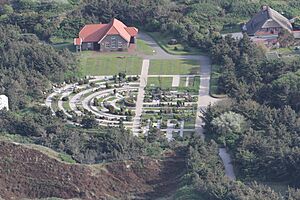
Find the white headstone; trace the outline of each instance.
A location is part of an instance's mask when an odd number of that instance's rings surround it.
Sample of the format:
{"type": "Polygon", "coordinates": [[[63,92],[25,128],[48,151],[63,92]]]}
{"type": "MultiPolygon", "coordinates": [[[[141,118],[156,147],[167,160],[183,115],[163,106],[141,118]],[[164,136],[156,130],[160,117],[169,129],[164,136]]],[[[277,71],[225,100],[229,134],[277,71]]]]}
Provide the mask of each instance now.
{"type": "Polygon", "coordinates": [[[8,97],[4,95],[0,95],[0,110],[5,109],[9,110],[8,99],[8,97]]]}

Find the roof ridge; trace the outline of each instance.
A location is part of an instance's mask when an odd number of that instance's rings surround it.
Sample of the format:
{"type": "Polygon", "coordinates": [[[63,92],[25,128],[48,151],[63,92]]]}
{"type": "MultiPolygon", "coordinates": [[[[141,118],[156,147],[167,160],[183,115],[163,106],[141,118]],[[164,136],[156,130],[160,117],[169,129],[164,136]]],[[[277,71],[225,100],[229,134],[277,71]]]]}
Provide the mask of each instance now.
{"type": "Polygon", "coordinates": [[[100,41],[97,43],[99,43],[104,39],[107,34],[108,36],[108,32],[112,30],[112,28],[116,28],[115,29],[120,36],[125,40],[128,42],[129,42],[129,40],[123,36],[123,35],[118,28],[116,24],[118,22],[122,25],[121,29],[122,27],[126,32],[129,36],[130,35],[126,30],[125,28],[127,27],[124,23],[120,21],[115,18],[112,18],[112,19],[109,24],[109,27],[105,33],[102,37],[100,41]]]}
{"type": "Polygon", "coordinates": [[[281,20],[285,20],[290,21],[281,14],[275,10],[269,7],[268,8],[268,14],[270,17],[272,19],[282,26],[286,28],[286,29],[290,29],[290,27],[283,23],[282,23],[280,19],[277,18],[284,18],[281,20]]]}

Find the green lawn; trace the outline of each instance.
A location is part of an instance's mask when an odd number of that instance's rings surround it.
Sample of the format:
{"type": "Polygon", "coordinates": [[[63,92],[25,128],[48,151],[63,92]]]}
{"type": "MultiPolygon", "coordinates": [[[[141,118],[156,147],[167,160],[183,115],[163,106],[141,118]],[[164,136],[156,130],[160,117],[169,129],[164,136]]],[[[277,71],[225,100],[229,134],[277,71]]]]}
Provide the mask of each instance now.
{"type": "Polygon", "coordinates": [[[195,128],[195,119],[189,119],[191,120],[186,120],[184,123],[184,128],[187,129],[191,129],[195,128]]]}
{"type": "Polygon", "coordinates": [[[173,79],[172,77],[149,77],[147,82],[147,86],[154,87],[161,87],[163,89],[170,88],[172,87],[172,83],[173,79]]]}
{"type": "Polygon", "coordinates": [[[192,47],[189,47],[185,45],[179,43],[175,45],[169,45],[168,43],[171,39],[175,38],[169,35],[156,32],[148,32],[147,34],[151,36],[157,43],[160,47],[170,54],[179,55],[193,55],[204,54],[200,50],[192,47]]]}
{"type": "Polygon", "coordinates": [[[200,81],[200,77],[198,76],[194,77],[190,77],[188,83],[188,87],[185,86],[185,82],[176,89],[181,92],[187,92],[188,90],[189,94],[194,95],[198,95],[199,91],[200,81]]]}
{"type": "Polygon", "coordinates": [[[63,108],[67,111],[71,111],[71,107],[70,106],[69,101],[63,101],[63,108]]]}
{"type": "Polygon", "coordinates": [[[181,76],[180,81],[179,87],[186,87],[186,79],[188,78],[184,77],[182,77],[181,76]]]}
{"type": "Polygon", "coordinates": [[[80,71],[83,76],[88,75],[114,75],[119,73],[120,72],[124,72],[128,75],[140,75],[142,64],[142,59],[138,57],[137,56],[118,53],[103,53],[91,51],[82,51],[84,52],[80,52],[80,71]]]}
{"type": "Polygon", "coordinates": [[[138,39],[137,40],[137,44],[136,48],[137,46],[137,51],[143,54],[148,55],[153,55],[154,53],[152,48],[142,40],[138,39]]]}
{"type": "Polygon", "coordinates": [[[221,30],[221,34],[227,34],[232,33],[241,32],[241,28],[239,24],[234,24],[236,25],[228,26],[223,26],[223,29],[221,30]]]}
{"type": "Polygon", "coordinates": [[[53,47],[58,50],[61,50],[66,48],[73,52],[75,52],[75,47],[73,43],[73,38],[67,39],[63,39],[55,37],[54,37],[50,39],[51,42],[53,47]]]}
{"type": "Polygon", "coordinates": [[[200,65],[198,61],[192,60],[151,60],[150,63],[149,74],[152,75],[195,75],[200,73],[200,65]]]}

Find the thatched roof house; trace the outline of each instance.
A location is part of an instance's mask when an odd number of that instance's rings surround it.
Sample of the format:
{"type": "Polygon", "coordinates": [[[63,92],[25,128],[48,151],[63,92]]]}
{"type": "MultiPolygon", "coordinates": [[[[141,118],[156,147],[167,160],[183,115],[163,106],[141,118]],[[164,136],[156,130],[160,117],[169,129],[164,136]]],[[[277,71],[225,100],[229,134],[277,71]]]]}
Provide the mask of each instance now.
{"type": "Polygon", "coordinates": [[[286,30],[292,33],[293,29],[291,22],[285,17],[279,13],[268,6],[263,6],[261,10],[247,23],[244,25],[243,30],[247,32],[248,35],[253,36],[278,35],[279,31],[286,30]]]}

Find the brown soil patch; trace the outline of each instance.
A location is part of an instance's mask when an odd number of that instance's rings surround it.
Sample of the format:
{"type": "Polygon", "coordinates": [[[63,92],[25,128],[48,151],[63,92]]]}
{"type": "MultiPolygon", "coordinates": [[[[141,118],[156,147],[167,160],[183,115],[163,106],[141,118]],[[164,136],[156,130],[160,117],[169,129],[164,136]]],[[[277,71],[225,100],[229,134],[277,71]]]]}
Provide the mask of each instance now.
{"type": "Polygon", "coordinates": [[[117,198],[118,199],[154,199],[167,196],[177,189],[179,180],[185,171],[185,163],[184,159],[178,156],[174,155],[163,160],[158,160],[147,158],[142,158],[138,161],[115,162],[107,164],[90,166],[77,164],[73,165],[60,162],[36,150],[24,147],[25,146],[4,142],[0,142],[0,198],[7,199],[36,198],[56,197],[65,199],[78,198],[90,200],[94,199],[100,200],[117,198]]]}

